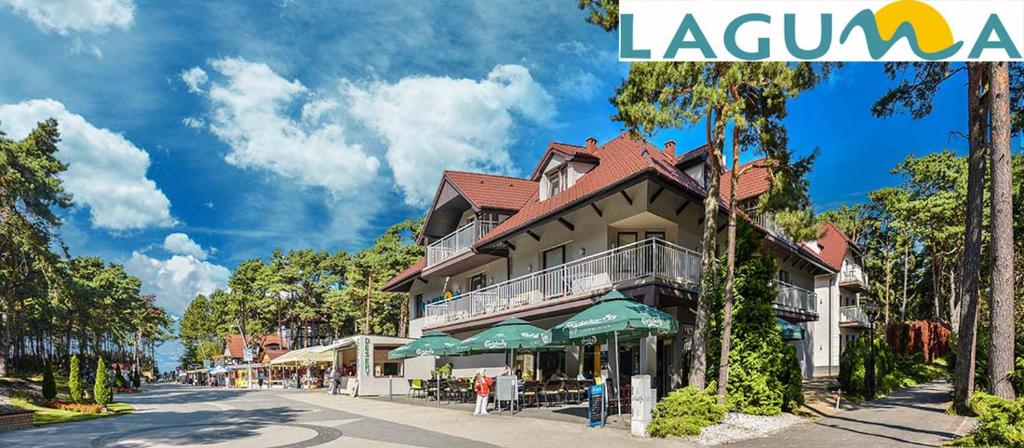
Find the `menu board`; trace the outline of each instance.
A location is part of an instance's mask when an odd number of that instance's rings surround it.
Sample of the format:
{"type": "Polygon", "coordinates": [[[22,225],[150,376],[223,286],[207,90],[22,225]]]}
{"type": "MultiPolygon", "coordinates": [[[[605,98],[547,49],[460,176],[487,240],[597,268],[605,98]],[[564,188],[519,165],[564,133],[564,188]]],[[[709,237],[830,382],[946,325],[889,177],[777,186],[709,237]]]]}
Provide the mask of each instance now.
{"type": "Polygon", "coordinates": [[[597,426],[603,426],[605,421],[606,413],[606,406],[604,389],[605,385],[601,384],[599,385],[594,385],[590,387],[588,411],[588,426],[592,427],[597,426]]]}

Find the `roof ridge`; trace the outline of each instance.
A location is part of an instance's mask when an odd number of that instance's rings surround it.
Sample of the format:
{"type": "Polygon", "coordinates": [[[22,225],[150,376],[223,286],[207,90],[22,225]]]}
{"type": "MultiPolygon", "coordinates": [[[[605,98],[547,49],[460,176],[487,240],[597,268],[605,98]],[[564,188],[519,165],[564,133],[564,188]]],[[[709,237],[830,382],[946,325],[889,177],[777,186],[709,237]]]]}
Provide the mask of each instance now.
{"type": "Polygon", "coordinates": [[[522,178],[506,175],[472,172],[466,171],[445,169],[443,173],[450,173],[465,174],[483,176],[499,178],[522,181],[526,182],[535,183],[527,178],[522,178]]]}

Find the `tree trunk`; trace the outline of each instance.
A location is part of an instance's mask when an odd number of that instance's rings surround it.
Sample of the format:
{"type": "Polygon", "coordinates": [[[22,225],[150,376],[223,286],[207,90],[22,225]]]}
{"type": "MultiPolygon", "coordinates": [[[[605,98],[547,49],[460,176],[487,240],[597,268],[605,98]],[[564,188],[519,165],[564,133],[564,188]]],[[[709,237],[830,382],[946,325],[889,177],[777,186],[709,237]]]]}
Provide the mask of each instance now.
{"type": "Polygon", "coordinates": [[[934,309],[933,310],[933,319],[937,320],[941,320],[940,299],[940,287],[938,279],[938,254],[934,242],[931,247],[931,258],[930,262],[931,268],[931,277],[933,288],[932,292],[934,309]]]}
{"type": "MultiPolygon", "coordinates": [[[[733,142],[730,178],[730,192],[728,200],[729,209],[727,243],[727,270],[725,282],[725,299],[719,371],[717,389],[717,403],[725,404],[729,374],[729,358],[731,342],[731,334],[734,293],[735,255],[737,218],[736,190],[739,176],[739,159],[740,155],[738,131],[734,127],[732,138],[733,142]]],[[[735,102],[736,93],[734,88],[733,94],[735,102]]]]}
{"type": "Polygon", "coordinates": [[[409,319],[409,301],[407,297],[402,297],[400,304],[400,317],[397,337],[407,337],[407,323],[409,319]]]}
{"type": "Polygon", "coordinates": [[[365,319],[363,327],[363,335],[369,335],[370,333],[371,301],[372,281],[372,276],[369,270],[367,273],[367,286],[365,310],[365,319]]]}
{"type": "Polygon", "coordinates": [[[991,117],[991,241],[991,334],[990,343],[989,380],[990,394],[1009,399],[1014,399],[1014,391],[1007,374],[1014,369],[1014,268],[1012,188],[1012,169],[1008,62],[993,62],[989,64],[990,82],[989,105],[991,117]]]}
{"type": "Polygon", "coordinates": [[[908,283],[909,242],[906,242],[904,247],[903,264],[903,284],[902,299],[900,313],[900,320],[903,321],[906,319],[905,313],[906,313],[908,283]]]}
{"type": "Polygon", "coordinates": [[[947,276],[949,283],[949,309],[951,326],[954,328],[958,328],[962,315],[962,301],[958,296],[958,289],[956,282],[956,267],[950,267],[947,276]]]}
{"type": "Polygon", "coordinates": [[[706,363],[707,323],[709,315],[708,295],[714,290],[714,275],[717,256],[716,249],[717,228],[716,227],[718,210],[721,144],[724,132],[724,123],[720,110],[715,110],[713,120],[711,112],[707,117],[708,155],[710,166],[705,174],[707,186],[707,195],[704,206],[704,223],[702,243],[702,272],[692,342],[692,349],[690,355],[690,370],[688,376],[688,384],[703,390],[705,385],[706,363]],[[712,119],[715,123],[712,129],[712,119]]]}
{"type": "Polygon", "coordinates": [[[887,328],[889,321],[889,305],[891,300],[892,268],[893,258],[892,260],[891,251],[887,249],[886,251],[885,274],[885,282],[884,305],[883,311],[884,321],[887,328]]]}
{"type": "Polygon", "coordinates": [[[10,314],[5,311],[7,310],[0,310],[0,377],[6,377],[9,373],[9,356],[11,347],[10,340],[11,333],[10,314]]]}
{"type": "Polygon", "coordinates": [[[986,69],[986,63],[968,63],[969,86],[968,93],[970,150],[968,160],[968,177],[965,234],[964,279],[964,306],[958,336],[954,399],[954,409],[961,413],[967,411],[967,404],[974,390],[976,345],[976,323],[978,314],[979,278],[981,251],[982,215],[986,149],[985,134],[986,111],[981,99],[986,69]]]}

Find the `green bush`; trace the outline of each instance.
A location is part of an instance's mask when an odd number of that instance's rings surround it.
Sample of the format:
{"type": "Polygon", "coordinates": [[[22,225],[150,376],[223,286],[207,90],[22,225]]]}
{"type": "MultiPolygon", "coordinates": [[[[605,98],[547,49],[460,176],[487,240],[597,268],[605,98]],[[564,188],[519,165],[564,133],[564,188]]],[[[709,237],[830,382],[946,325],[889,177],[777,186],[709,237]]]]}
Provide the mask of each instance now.
{"type": "Polygon", "coordinates": [[[44,362],[42,385],[42,395],[47,400],[53,400],[57,395],[56,383],[52,368],[52,364],[48,361],[44,362]]]}
{"type": "Polygon", "coordinates": [[[716,382],[711,382],[704,391],[691,386],[675,390],[659,401],[652,413],[652,420],[648,427],[649,435],[656,437],[679,436],[690,436],[699,435],[703,428],[719,423],[724,419],[727,410],[727,406],[717,404],[716,397],[716,382]]]}
{"type": "Polygon", "coordinates": [[[68,386],[70,398],[77,403],[81,403],[84,397],[80,371],[80,364],[77,355],[76,355],[71,358],[70,370],[68,380],[68,386]]]}
{"type": "MultiPolygon", "coordinates": [[[[877,396],[885,395],[895,390],[915,385],[918,381],[899,367],[913,371],[914,358],[898,360],[886,342],[880,339],[867,336],[863,336],[856,339],[845,348],[840,358],[840,368],[838,379],[843,390],[848,394],[858,396],[866,396],[868,391],[866,374],[868,361],[873,343],[875,350],[875,366],[876,392],[877,396]]],[[[926,375],[922,370],[921,375],[926,375]]]]}
{"type": "MultiPolygon", "coordinates": [[[[733,410],[747,414],[774,415],[797,408],[803,404],[802,376],[794,347],[781,339],[772,305],[777,295],[776,275],[777,266],[773,258],[762,251],[760,237],[750,225],[741,223],[738,232],[736,253],[737,261],[735,276],[735,305],[729,362],[729,380],[727,386],[727,401],[733,410]]],[[[710,295],[712,306],[718,311],[712,315],[710,331],[708,380],[717,379],[723,316],[721,311],[724,294],[724,287],[710,295]]]]}
{"type": "Polygon", "coordinates": [[[1019,391],[1019,393],[1024,393],[1024,358],[1017,358],[1015,362],[1015,368],[1009,375],[1010,380],[1013,387],[1015,391],[1019,391]]]}
{"type": "Polygon", "coordinates": [[[116,388],[123,389],[128,387],[122,372],[119,365],[115,363],[114,381],[114,385],[116,388]]]}
{"type": "Polygon", "coordinates": [[[966,436],[954,441],[954,445],[963,446],[991,446],[1024,447],[1024,398],[1014,400],[1010,400],[998,397],[982,392],[975,392],[969,403],[969,407],[977,415],[978,425],[966,436]]]}
{"type": "Polygon", "coordinates": [[[102,358],[98,358],[97,367],[95,378],[95,382],[93,391],[94,395],[94,401],[101,406],[105,407],[112,401],[113,395],[108,379],[106,367],[102,358]]]}

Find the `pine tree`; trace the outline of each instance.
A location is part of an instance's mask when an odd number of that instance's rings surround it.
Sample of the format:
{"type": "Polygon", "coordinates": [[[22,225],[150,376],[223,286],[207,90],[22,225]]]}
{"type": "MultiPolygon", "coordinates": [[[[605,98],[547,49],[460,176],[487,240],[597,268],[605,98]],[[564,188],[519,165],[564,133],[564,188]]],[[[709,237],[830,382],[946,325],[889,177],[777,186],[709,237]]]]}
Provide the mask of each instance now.
{"type": "Polygon", "coordinates": [[[49,400],[53,400],[57,395],[55,378],[54,377],[51,363],[48,360],[44,365],[42,385],[42,394],[45,399],[49,400]]]}
{"type": "Polygon", "coordinates": [[[112,401],[113,393],[108,381],[106,367],[102,358],[99,358],[97,364],[97,369],[95,377],[94,392],[94,401],[105,409],[108,404],[112,401]]]}
{"type": "Polygon", "coordinates": [[[72,357],[68,381],[69,394],[72,401],[78,403],[82,401],[83,397],[83,391],[80,374],[80,364],[77,355],[72,357]]]}

